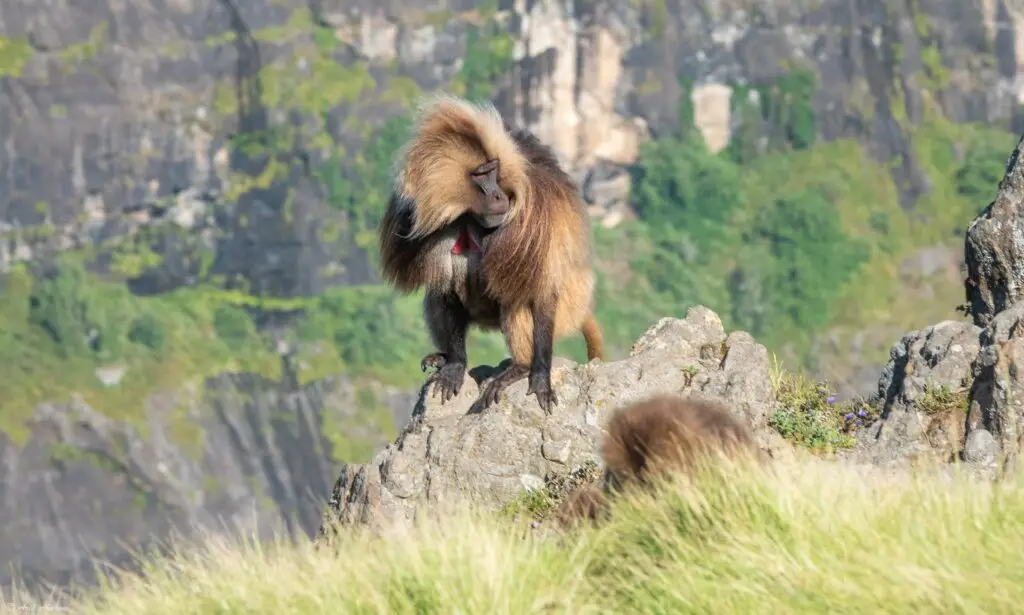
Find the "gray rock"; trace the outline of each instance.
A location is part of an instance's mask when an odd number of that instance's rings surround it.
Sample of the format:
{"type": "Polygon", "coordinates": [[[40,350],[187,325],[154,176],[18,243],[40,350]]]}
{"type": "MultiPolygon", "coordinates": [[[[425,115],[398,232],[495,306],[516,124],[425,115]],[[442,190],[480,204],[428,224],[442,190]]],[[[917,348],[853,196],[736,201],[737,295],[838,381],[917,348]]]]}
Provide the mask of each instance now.
{"type": "Polygon", "coordinates": [[[628,200],[631,184],[630,177],[626,170],[612,165],[601,164],[591,169],[582,185],[583,196],[587,203],[607,210],[628,200]]]}
{"type": "Polygon", "coordinates": [[[1024,275],[1024,163],[1021,159],[1023,136],[1009,158],[994,201],[972,222],[966,233],[965,252],[968,274],[965,284],[969,310],[976,323],[986,327],[980,338],[982,349],[974,367],[975,381],[971,396],[971,406],[967,424],[968,438],[974,447],[986,446],[984,454],[975,447],[971,452],[972,456],[988,459],[991,451],[999,451],[1001,457],[997,465],[1006,470],[1014,471],[1020,452],[1020,436],[1024,427],[1023,387],[1018,367],[1024,359],[1024,341],[1020,333],[1024,310],[1022,291],[1024,275]],[[995,441],[988,447],[989,437],[995,441]],[[980,432],[988,435],[973,435],[980,432]]]}
{"type": "Polygon", "coordinates": [[[898,407],[906,407],[921,399],[929,387],[945,385],[963,387],[965,379],[970,377],[972,364],[980,350],[979,336],[981,329],[966,322],[947,320],[907,334],[890,351],[890,360],[883,369],[878,385],[878,397],[883,400],[886,412],[898,407]]]}
{"type": "Polygon", "coordinates": [[[979,328],[967,322],[945,321],[907,334],[890,350],[890,358],[879,379],[877,395],[881,410],[881,419],[869,427],[859,440],[857,454],[874,463],[902,462],[922,455],[936,456],[946,461],[960,451],[966,414],[961,411],[970,389],[972,366],[980,351],[979,328]]]}
{"type": "Polygon", "coordinates": [[[95,368],[94,373],[98,380],[102,382],[104,386],[109,387],[117,386],[123,378],[128,368],[123,365],[109,365],[95,368]]]}
{"type": "Polygon", "coordinates": [[[966,438],[963,454],[963,459],[967,462],[984,466],[994,465],[999,455],[999,444],[988,430],[982,428],[972,431],[966,438]]]}
{"type": "Polygon", "coordinates": [[[1003,454],[1000,465],[1011,470],[1020,453],[1020,435],[1024,418],[1024,386],[1018,365],[1024,365],[1024,338],[1021,334],[1021,327],[1024,322],[1024,303],[1019,303],[993,317],[981,336],[982,349],[975,366],[975,381],[971,397],[971,406],[967,424],[968,434],[982,428],[992,434],[1003,454]]]}
{"type": "Polygon", "coordinates": [[[1004,176],[999,185],[995,199],[968,227],[965,240],[965,253],[968,275],[965,285],[970,312],[976,324],[986,326],[1001,312],[1024,298],[1024,275],[1024,163],[1021,159],[1023,136],[1009,158],[1004,176]]]}
{"type": "Polygon", "coordinates": [[[412,522],[417,505],[425,503],[434,509],[466,497],[479,504],[499,506],[514,500],[525,487],[533,488],[544,477],[565,474],[588,462],[599,462],[596,451],[608,413],[621,405],[661,391],[723,400],[752,427],[765,449],[779,445],[764,428],[774,400],[771,383],[767,350],[742,331],[726,334],[717,315],[703,306],[690,309],[685,319],[664,318],[650,328],[635,344],[628,359],[609,363],[594,361],[582,365],[556,358],[552,379],[560,403],[549,416],[539,408],[533,396],[527,397],[525,380],[512,386],[497,405],[480,414],[466,414],[479,392],[478,382],[469,377],[459,395],[442,406],[422,393],[411,421],[395,442],[380,452],[369,464],[346,466],[335,485],[325,519],[379,525],[412,522]]]}

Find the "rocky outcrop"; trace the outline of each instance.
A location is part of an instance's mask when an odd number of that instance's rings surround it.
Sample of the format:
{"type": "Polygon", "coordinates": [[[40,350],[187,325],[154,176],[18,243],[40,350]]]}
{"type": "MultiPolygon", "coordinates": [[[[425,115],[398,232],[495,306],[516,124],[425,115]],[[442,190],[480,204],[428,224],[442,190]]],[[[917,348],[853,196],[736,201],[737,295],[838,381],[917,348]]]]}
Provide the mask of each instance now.
{"type": "Polygon", "coordinates": [[[1024,408],[1021,404],[1022,387],[1017,367],[1024,358],[1024,342],[1021,338],[1021,319],[1024,314],[1024,301],[1020,289],[1024,267],[1024,245],[1020,237],[1023,229],[1021,218],[1024,207],[1024,162],[1021,158],[1024,141],[1023,137],[1010,156],[995,199],[968,228],[965,246],[968,265],[967,292],[968,308],[976,323],[985,327],[980,337],[981,351],[974,367],[974,382],[966,428],[964,457],[1002,470],[1015,471],[1020,457],[1024,408]]]}
{"type": "Polygon", "coordinates": [[[766,427],[774,402],[767,350],[743,331],[726,333],[718,316],[704,307],[691,308],[684,319],[665,318],[653,326],[636,342],[628,359],[607,363],[596,361],[581,365],[560,360],[553,369],[553,385],[561,402],[549,416],[540,410],[532,396],[526,397],[526,381],[513,385],[498,405],[480,414],[466,414],[479,392],[478,382],[470,377],[458,396],[443,405],[422,393],[411,420],[396,440],[367,464],[346,466],[334,486],[323,531],[330,531],[335,521],[367,523],[375,527],[410,522],[422,503],[435,509],[469,497],[475,503],[497,507],[509,503],[525,490],[540,488],[554,476],[562,475],[590,463],[599,463],[598,444],[607,415],[619,405],[660,391],[726,400],[734,412],[752,427],[762,447],[770,452],[782,446],[766,427]]]}
{"type": "Polygon", "coordinates": [[[965,283],[969,310],[976,325],[987,326],[997,314],[1009,308],[1024,298],[1024,161],[1020,160],[1021,142],[1007,161],[1005,176],[999,185],[996,198],[968,227],[965,243],[965,253],[968,275],[965,283]]]}
{"type": "Polygon", "coordinates": [[[942,461],[952,461],[962,449],[968,396],[973,378],[973,366],[980,352],[979,328],[967,322],[945,321],[921,330],[908,333],[891,348],[890,359],[879,378],[877,395],[881,420],[867,428],[859,439],[864,456],[873,463],[883,464],[921,457],[937,457],[942,461]]]}
{"type": "Polygon", "coordinates": [[[1024,340],[1021,336],[1021,326],[1024,316],[1024,304],[1019,303],[995,316],[981,335],[982,351],[975,365],[976,380],[971,395],[970,411],[967,418],[967,438],[964,444],[966,457],[1002,470],[1014,471],[1021,452],[1021,434],[1024,429],[1024,405],[1021,398],[1024,388],[1018,369],[1024,359],[1024,340]]]}
{"type": "Polygon", "coordinates": [[[1024,308],[1020,288],[1024,266],[1020,214],[1024,209],[1024,175],[1021,158],[1022,138],[1010,157],[995,199],[968,227],[964,247],[969,272],[965,284],[968,311],[975,323],[947,321],[907,335],[894,346],[879,384],[878,396],[883,409],[881,420],[863,436],[859,451],[874,462],[900,462],[925,454],[964,461],[989,474],[1016,470],[1021,450],[1024,409],[1018,365],[1024,360],[1024,341],[1021,336],[1024,308]]]}
{"type": "MultiPolygon", "coordinates": [[[[436,514],[463,500],[494,509],[515,502],[524,492],[542,489],[602,463],[597,453],[609,413],[620,405],[661,391],[723,400],[753,431],[761,448],[772,457],[792,459],[793,449],[770,425],[770,418],[787,403],[773,388],[767,350],[743,331],[725,332],[718,316],[704,307],[695,307],[682,319],[664,318],[638,339],[628,359],[609,363],[595,361],[582,365],[559,359],[552,375],[561,404],[549,415],[540,410],[533,398],[525,395],[526,382],[512,386],[496,407],[477,415],[468,411],[492,369],[477,368],[459,395],[443,406],[423,390],[410,421],[395,440],[366,464],[347,464],[336,480],[319,534],[325,538],[347,524],[365,524],[378,529],[409,524],[420,510],[436,514]]],[[[976,475],[993,477],[1000,443],[1012,440],[1021,429],[1019,408],[1012,400],[1020,385],[1015,378],[993,373],[985,354],[995,347],[1012,354],[1017,321],[1024,313],[1024,306],[998,316],[996,328],[982,329],[968,322],[946,321],[905,335],[892,349],[889,361],[878,380],[877,393],[868,403],[876,408],[878,418],[853,431],[854,446],[831,457],[836,462],[861,464],[889,474],[905,470],[911,464],[926,462],[946,472],[964,461],[976,475]]],[[[787,409],[788,414],[825,411],[834,400],[822,398],[822,404],[787,409]]],[[[802,405],[809,391],[795,392],[802,405]]]]}
{"type": "MultiPolygon", "coordinates": [[[[476,368],[459,395],[443,406],[422,390],[411,419],[397,438],[366,464],[346,464],[336,481],[321,523],[319,538],[324,539],[348,524],[364,524],[378,530],[411,524],[419,513],[438,514],[466,500],[493,510],[509,504],[530,491],[541,490],[600,468],[599,445],[609,413],[621,405],[660,392],[719,399],[752,428],[760,447],[771,457],[793,459],[793,447],[769,426],[771,417],[786,403],[774,390],[767,351],[744,331],[725,332],[718,315],[703,307],[694,307],[684,319],[664,318],[645,332],[626,359],[609,363],[595,361],[582,365],[557,359],[552,378],[561,403],[547,415],[525,394],[526,382],[515,384],[495,407],[477,415],[468,411],[493,369],[476,368]]],[[[855,445],[830,457],[833,462],[860,464],[889,476],[921,461],[947,473],[963,462],[977,476],[994,477],[1001,444],[1015,443],[1021,428],[1018,379],[991,366],[1012,365],[1022,306],[999,315],[987,330],[963,321],[946,321],[909,333],[893,346],[890,359],[878,380],[878,393],[867,402],[878,410],[878,418],[853,431],[855,445]],[[987,354],[993,352],[1000,358],[993,362],[987,354]]],[[[787,411],[827,412],[821,404],[787,411]]],[[[811,393],[799,391],[801,401],[811,393]]]]}
{"type": "Polygon", "coordinates": [[[19,446],[0,434],[0,507],[4,512],[0,536],[0,559],[11,564],[0,571],[0,588],[10,585],[12,574],[32,589],[44,582],[64,585],[94,582],[95,560],[126,567],[133,564],[132,554],[176,535],[187,538],[205,531],[247,531],[268,539],[273,534],[295,537],[313,535],[319,522],[324,499],[339,468],[336,456],[352,453],[337,448],[342,439],[375,450],[386,436],[371,417],[403,424],[416,397],[384,389],[378,390],[375,408],[362,407],[355,386],[340,378],[313,382],[296,389],[252,375],[222,375],[199,386],[150,396],[143,424],[127,424],[110,418],[78,397],[67,404],[43,404],[37,407],[28,442],[19,446]]]}

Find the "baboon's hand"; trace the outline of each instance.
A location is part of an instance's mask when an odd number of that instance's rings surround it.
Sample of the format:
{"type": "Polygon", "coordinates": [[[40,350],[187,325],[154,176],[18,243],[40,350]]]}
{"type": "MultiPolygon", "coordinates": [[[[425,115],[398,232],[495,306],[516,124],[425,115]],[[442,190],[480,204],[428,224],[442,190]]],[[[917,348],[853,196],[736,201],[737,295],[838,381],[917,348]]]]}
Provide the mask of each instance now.
{"type": "Polygon", "coordinates": [[[421,362],[421,371],[425,372],[431,368],[438,370],[444,367],[447,363],[447,357],[442,353],[437,352],[426,355],[421,362]]]}
{"type": "Polygon", "coordinates": [[[433,384],[431,397],[436,397],[439,393],[442,404],[446,403],[458,394],[463,384],[465,376],[465,365],[456,363],[447,363],[427,379],[427,386],[433,384]]]}

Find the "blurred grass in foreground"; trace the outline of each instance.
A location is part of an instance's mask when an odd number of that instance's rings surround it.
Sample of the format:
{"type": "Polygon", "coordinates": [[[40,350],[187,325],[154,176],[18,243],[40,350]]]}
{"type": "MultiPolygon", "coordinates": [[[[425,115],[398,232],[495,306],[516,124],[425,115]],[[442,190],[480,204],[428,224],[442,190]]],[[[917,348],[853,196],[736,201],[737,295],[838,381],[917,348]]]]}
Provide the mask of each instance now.
{"type": "Polygon", "coordinates": [[[1014,612],[1024,597],[1024,568],[1018,565],[1024,542],[1024,494],[1017,483],[996,487],[957,477],[950,481],[922,475],[903,479],[864,469],[811,460],[778,465],[774,476],[704,477],[699,486],[675,484],[653,497],[630,498],[617,503],[613,521],[601,528],[581,530],[560,541],[556,535],[488,513],[464,511],[401,533],[374,538],[362,530],[346,533],[337,555],[314,551],[309,543],[258,545],[211,537],[203,548],[147,563],[145,578],[128,577],[75,605],[74,610],[89,613],[274,613],[597,613],[833,613],[1014,612]]]}

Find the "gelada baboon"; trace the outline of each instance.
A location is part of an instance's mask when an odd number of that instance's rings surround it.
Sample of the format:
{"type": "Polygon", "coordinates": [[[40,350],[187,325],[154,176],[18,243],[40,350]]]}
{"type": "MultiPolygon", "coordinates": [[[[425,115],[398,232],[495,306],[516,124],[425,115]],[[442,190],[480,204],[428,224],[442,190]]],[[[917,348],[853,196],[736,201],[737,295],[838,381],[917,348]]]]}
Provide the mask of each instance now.
{"type": "Polygon", "coordinates": [[[456,97],[444,95],[429,98],[420,108],[412,137],[398,157],[393,191],[380,228],[380,253],[384,278],[404,294],[425,288],[424,315],[437,351],[422,358],[421,369],[435,368],[428,381],[444,403],[460,392],[467,364],[466,337],[470,323],[484,330],[502,330],[513,363],[485,386],[476,405],[479,410],[493,404],[508,385],[529,376],[528,394],[534,394],[545,412],[558,402],[551,386],[551,365],[554,340],[582,331],[589,359],[603,358],[602,334],[591,310],[595,280],[591,262],[591,228],[577,188],[550,150],[528,131],[509,128],[492,105],[475,105],[456,97]]]}
{"type": "Polygon", "coordinates": [[[703,399],[667,394],[659,394],[622,406],[613,412],[607,426],[607,434],[602,444],[601,453],[605,466],[604,485],[592,485],[578,489],[563,502],[556,516],[561,525],[573,525],[583,520],[599,521],[608,514],[608,498],[629,486],[644,488],[672,473],[690,473],[713,456],[720,454],[730,459],[761,459],[760,452],[748,427],[733,415],[723,404],[703,399]]]}

